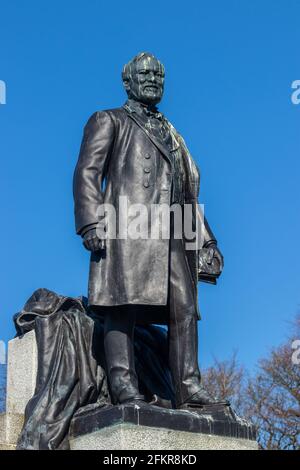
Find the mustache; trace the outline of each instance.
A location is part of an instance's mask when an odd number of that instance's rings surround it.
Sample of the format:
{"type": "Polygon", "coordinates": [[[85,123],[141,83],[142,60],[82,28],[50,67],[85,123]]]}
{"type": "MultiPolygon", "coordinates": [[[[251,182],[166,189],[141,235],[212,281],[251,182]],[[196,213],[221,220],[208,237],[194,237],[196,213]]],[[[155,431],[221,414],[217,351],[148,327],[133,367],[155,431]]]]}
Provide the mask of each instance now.
{"type": "Polygon", "coordinates": [[[158,85],[154,84],[146,84],[142,87],[145,88],[152,88],[159,89],[160,87],[158,85]]]}

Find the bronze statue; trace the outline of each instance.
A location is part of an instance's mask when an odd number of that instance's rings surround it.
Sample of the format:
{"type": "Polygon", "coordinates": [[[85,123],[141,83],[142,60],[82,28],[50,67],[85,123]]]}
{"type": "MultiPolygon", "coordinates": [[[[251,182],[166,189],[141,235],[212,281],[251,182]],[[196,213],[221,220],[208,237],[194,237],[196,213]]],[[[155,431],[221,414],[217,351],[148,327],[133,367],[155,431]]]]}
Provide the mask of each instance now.
{"type": "MultiPolygon", "coordinates": [[[[205,218],[201,216],[198,203],[199,181],[199,171],[179,133],[156,107],[163,95],[165,71],[161,62],[150,53],[140,53],[124,66],[122,77],[128,100],[123,107],[93,113],[86,126],[74,177],[75,220],[77,233],[83,237],[83,244],[91,253],[88,299],[90,308],[104,317],[104,343],[106,366],[111,395],[115,404],[137,402],[141,405],[146,404],[144,396],[140,393],[134,361],[133,340],[135,323],[164,323],[168,325],[169,350],[169,361],[175,393],[176,408],[199,406],[215,403],[202,387],[198,361],[198,346],[197,323],[199,317],[197,294],[197,284],[200,279],[214,284],[223,267],[223,258],[217,246],[217,242],[205,218]],[[188,206],[192,207],[193,228],[200,220],[203,237],[202,246],[192,249],[186,249],[184,232],[179,239],[175,234],[175,214],[170,212],[170,238],[105,236],[103,212],[99,217],[99,209],[104,203],[114,207],[120,226],[128,215],[120,206],[120,197],[126,198],[128,204],[142,204],[149,212],[152,205],[176,205],[183,209],[188,206]]],[[[160,215],[155,215],[146,221],[146,227],[154,231],[160,230],[161,220],[160,215]]],[[[109,216],[105,230],[109,230],[110,220],[109,216]]]]}

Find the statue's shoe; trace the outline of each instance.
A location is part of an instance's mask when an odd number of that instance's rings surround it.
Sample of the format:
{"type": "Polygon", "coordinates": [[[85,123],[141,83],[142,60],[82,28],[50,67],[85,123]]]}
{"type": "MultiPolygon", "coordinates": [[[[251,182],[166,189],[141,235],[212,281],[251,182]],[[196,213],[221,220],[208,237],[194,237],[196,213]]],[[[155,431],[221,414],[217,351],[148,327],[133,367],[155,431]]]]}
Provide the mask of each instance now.
{"type": "Polygon", "coordinates": [[[147,407],[152,405],[150,404],[144,400],[140,398],[131,398],[129,399],[124,401],[119,404],[122,405],[134,405],[140,407],[147,407]]]}
{"type": "Polygon", "coordinates": [[[228,406],[231,404],[226,400],[218,400],[214,398],[211,397],[203,387],[201,387],[201,388],[197,393],[193,395],[187,400],[185,402],[178,406],[178,408],[196,408],[205,406],[218,405],[228,406]]]}

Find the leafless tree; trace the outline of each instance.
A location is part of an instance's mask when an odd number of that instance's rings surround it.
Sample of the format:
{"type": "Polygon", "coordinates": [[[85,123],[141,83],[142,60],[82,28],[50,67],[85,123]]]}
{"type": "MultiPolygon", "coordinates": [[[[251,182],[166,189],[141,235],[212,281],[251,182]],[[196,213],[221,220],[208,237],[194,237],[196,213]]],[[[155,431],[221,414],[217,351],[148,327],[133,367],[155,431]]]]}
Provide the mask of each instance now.
{"type": "Polygon", "coordinates": [[[293,353],[292,344],[295,339],[300,339],[300,315],[298,315],[294,324],[292,334],[283,345],[273,349],[270,353],[268,358],[262,359],[259,363],[259,370],[255,377],[250,379],[246,390],[247,404],[245,408],[246,413],[258,427],[259,431],[259,443],[262,449],[300,450],[300,365],[292,360],[293,353]]]}
{"type": "Polygon", "coordinates": [[[243,409],[245,382],[246,373],[245,372],[244,367],[239,364],[237,358],[237,352],[235,351],[228,360],[220,361],[214,357],[214,362],[212,366],[203,371],[202,376],[202,381],[205,388],[212,397],[216,397],[220,399],[225,399],[229,400],[233,408],[239,413],[241,413],[243,409]]]}
{"type": "MultiPolygon", "coordinates": [[[[213,365],[204,371],[202,376],[203,384],[211,395],[223,399],[228,399],[238,414],[252,421],[258,427],[258,441],[261,449],[300,450],[300,362],[291,360],[294,352],[292,345],[295,340],[300,340],[300,315],[297,315],[292,328],[292,333],[282,345],[273,349],[266,358],[259,360],[258,371],[250,378],[244,368],[238,363],[236,352],[228,360],[222,361],[215,359],[213,365]]],[[[300,358],[300,350],[298,354],[294,354],[294,359],[300,358]]]]}

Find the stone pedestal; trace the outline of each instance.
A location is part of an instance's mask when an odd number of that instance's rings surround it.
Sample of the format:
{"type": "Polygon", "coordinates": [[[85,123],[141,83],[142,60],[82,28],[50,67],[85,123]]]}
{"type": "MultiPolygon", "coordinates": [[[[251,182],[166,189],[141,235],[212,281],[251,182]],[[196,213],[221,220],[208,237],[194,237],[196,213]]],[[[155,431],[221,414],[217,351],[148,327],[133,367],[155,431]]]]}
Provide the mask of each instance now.
{"type": "MultiPolygon", "coordinates": [[[[109,406],[100,408],[95,405],[90,405],[85,409],[79,410],[73,418],[70,430],[70,443],[71,449],[132,450],[187,450],[210,449],[257,449],[255,430],[249,423],[237,417],[229,407],[204,407],[200,410],[174,410],[161,408],[154,406],[140,407],[135,405],[109,406]]],[[[35,334],[33,331],[10,341],[8,347],[7,396],[6,413],[0,415],[0,450],[9,449],[15,449],[18,438],[23,425],[25,408],[29,400],[34,394],[37,370],[37,352],[35,334]]]]}
{"type": "Polygon", "coordinates": [[[204,407],[200,410],[171,410],[152,406],[147,407],[127,404],[120,406],[109,407],[79,412],[73,419],[70,431],[70,443],[71,449],[78,450],[209,450],[257,450],[256,433],[252,425],[236,416],[230,407],[204,407]]]}
{"type": "Polygon", "coordinates": [[[7,384],[6,413],[0,414],[0,450],[9,449],[14,449],[16,445],[18,437],[21,431],[24,419],[24,412],[29,399],[33,396],[36,382],[37,366],[37,350],[34,330],[27,333],[22,337],[11,340],[8,344],[7,384]]]}

